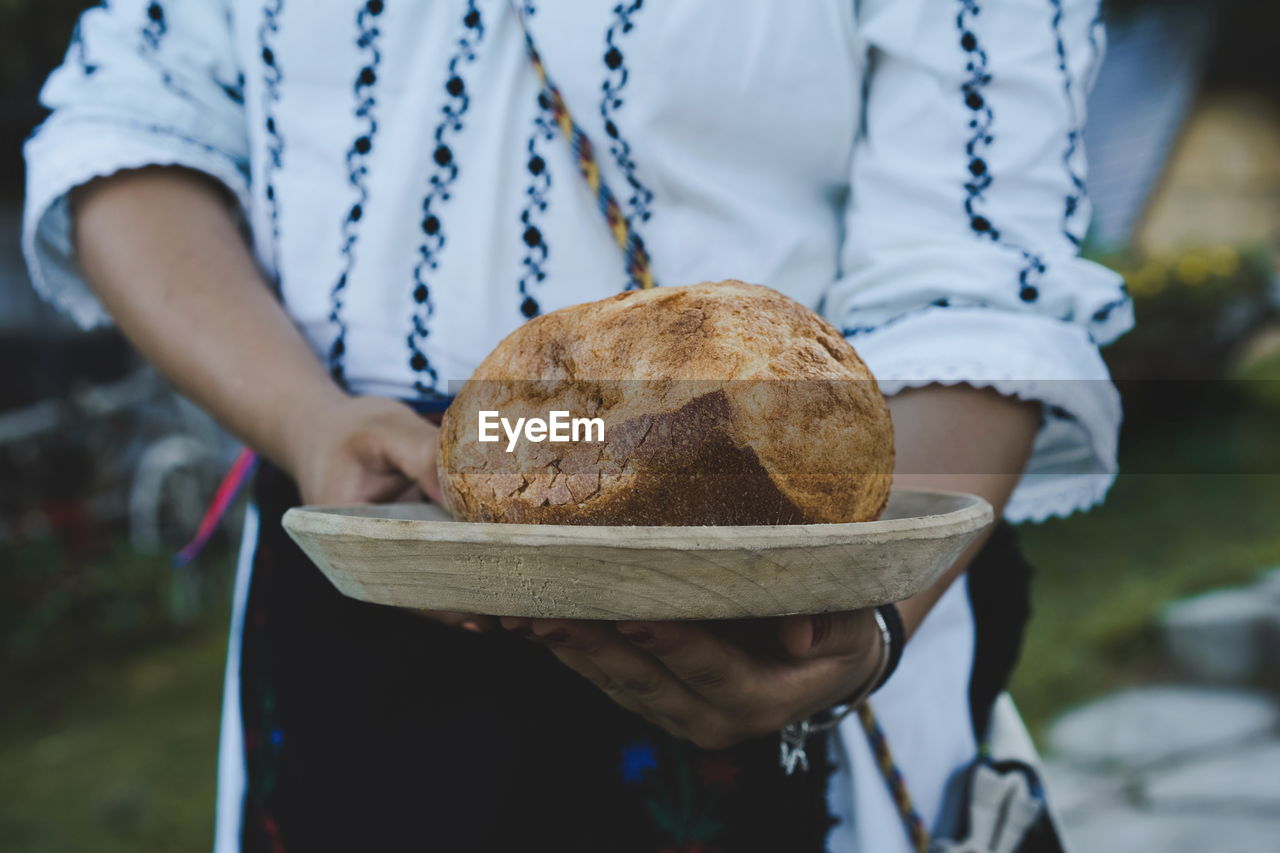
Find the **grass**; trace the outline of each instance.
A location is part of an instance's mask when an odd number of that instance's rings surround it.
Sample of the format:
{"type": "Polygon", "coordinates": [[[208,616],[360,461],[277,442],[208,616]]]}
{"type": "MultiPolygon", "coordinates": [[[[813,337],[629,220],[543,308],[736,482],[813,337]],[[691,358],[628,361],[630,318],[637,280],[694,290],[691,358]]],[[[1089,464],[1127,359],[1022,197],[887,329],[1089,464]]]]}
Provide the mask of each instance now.
{"type": "Polygon", "coordinates": [[[225,627],[208,626],[118,659],[90,660],[63,668],[58,675],[35,685],[9,684],[3,688],[7,706],[0,720],[0,850],[26,853],[208,850],[212,844],[217,732],[222,669],[225,653],[225,627]]]}

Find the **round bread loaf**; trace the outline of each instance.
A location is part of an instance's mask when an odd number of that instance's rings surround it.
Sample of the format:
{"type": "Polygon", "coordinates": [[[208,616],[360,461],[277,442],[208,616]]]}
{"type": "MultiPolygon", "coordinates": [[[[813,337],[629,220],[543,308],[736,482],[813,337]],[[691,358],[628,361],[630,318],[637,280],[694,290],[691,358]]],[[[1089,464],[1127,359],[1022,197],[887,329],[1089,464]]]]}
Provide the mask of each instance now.
{"type": "Polygon", "coordinates": [[[508,335],[482,363],[448,409],[440,433],[439,474],[449,510],[462,520],[526,523],[638,525],[747,525],[848,522],[876,519],[887,501],[894,460],[892,428],[886,403],[873,377],[849,343],[827,322],[801,304],[767,287],[727,281],[623,293],[535,318],[508,335]],[[602,420],[604,441],[588,429],[578,432],[578,441],[536,441],[524,432],[514,442],[495,419],[548,418],[553,411],[602,420]],[[481,412],[488,411],[486,434],[499,440],[481,441],[481,412]]]}

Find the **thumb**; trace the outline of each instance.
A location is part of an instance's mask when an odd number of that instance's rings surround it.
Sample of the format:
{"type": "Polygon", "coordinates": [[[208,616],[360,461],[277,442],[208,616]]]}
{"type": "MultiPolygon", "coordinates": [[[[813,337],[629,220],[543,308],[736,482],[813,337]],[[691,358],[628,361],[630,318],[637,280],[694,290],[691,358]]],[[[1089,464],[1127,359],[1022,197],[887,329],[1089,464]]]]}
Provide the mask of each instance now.
{"type": "Polygon", "coordinates": [[[863,655],[879,641],[871,608],[860,610],[784,617],[779,627],[779,640],[789,655],[797,660],[854,655],[863,655]]]}
{"type": "Polygon", "coordinates": [[[498,621],[495,617],[483,615],[446,611],[416,610],[409,610],[422,617],[441,623],[447,627],[460,629],[474,633],[488,633],[498,628],[498,621]]]}
{"type": "Polygon", "coordinates": [[[405,475],[414,481],[433,502],[443,503],[443,493],[438,476],[436,463],[437,459],[439,430],[432,424],[413,415],[414,421],[412,428],[398,426],[384,437],[384,451],[389,461],[405,475]]]}

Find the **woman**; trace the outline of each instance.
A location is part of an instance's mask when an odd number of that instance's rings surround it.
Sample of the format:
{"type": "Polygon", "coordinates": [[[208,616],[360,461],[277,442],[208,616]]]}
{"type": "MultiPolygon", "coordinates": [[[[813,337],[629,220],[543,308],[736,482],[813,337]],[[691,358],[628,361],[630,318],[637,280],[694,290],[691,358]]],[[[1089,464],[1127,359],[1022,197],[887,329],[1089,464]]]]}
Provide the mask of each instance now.
{"type": "MultiPolygon", "coordinates": [[[[826,0],[797,4],[351,0],[120,0],[85,13],[67,58],[42,95],[54,113],[30,142],[25,244],[37,287],[86,326],[112,319],[165,374],[271,462],[256,485],[261,534],[251,525],[238,585],[222,745],[217,849],[907,850],[913,844],[855,719],[847,719],[798,775],[782,773],[771,731],[829,707],[865,684],[885,650],[869,612],[787,618],[774,625],[789,659],[759,661],[700,625],[497,620],[503,614],[434,614],[431,621],[342,599],[279,533],[286,506],[436,496],[434,411],[504,334],[529,317],[637,284],[602,221],[531,59],[526,33],[585,135],[661,285],[734,277],[770,285],[819,310],[849,337],[892,398],[900,481],[979,492],[1014,522],[1073,512],[1100,501],[1113,478],[1119,404],[1096,349],[1128,328],[1131,308],[1116,276],[1076,256],[1088,219],[1080,135],[1086,89],[1100,59],[1101,35],[1093,0],[826,0]]],[[[936,586],[899,606],[910,639],[898,670],[871,700],[913,797],[918,825],[938,825],[948,778],[969,762],[1012,665],[1026,612],[1026,572],[1006,531],[968,552],[936,586]]]]}

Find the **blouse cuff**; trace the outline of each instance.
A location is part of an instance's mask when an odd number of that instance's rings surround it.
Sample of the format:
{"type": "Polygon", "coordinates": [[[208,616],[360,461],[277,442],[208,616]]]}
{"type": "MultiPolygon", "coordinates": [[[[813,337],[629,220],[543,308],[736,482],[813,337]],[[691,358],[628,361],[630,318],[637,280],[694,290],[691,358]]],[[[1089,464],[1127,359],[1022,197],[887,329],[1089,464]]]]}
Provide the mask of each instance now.
{"type": "Polygon", "coordinates": [[[40,129],[25,145],[28,167],[22,245],[34,288],[41,296],[63,310],[83,329],[110,323],[110,317],[84,282],[74,255],[69,204],[69,191],[94,179],[149,166],[180,166],[207,174],[222,183],[238,201],[242,214],[249,209],[249,179],[234,157],[214,147],[166,128],[107,118],[99,119],[58,120],[57,116],[40,129]]]}
{"type": "Polygon", "coordinates": [[[886,395],[932,384],[989,387],[1004,395],[1041,403],[1043,416],[1032,459],[1003,513],[1010,522],[1039,521],[1089,508],[1102,501],[1117,475],[1117,449],[1121,412],[1120,399],[1097,347],[1083,328],[1049,318],[986,307],[935,307],[851,339],[886,395]]]}

